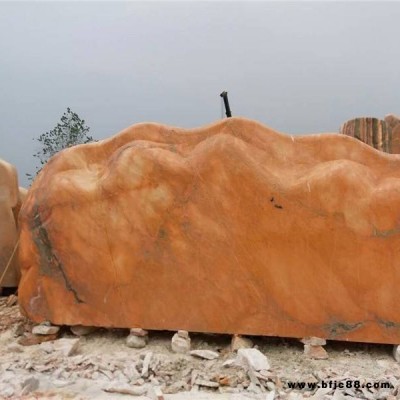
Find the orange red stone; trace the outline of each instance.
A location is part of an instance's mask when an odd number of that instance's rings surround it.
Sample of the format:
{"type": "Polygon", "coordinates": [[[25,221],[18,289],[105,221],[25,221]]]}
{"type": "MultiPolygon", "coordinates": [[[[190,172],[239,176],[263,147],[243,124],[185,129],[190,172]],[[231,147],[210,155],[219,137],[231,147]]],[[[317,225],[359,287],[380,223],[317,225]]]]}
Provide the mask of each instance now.
{"type": "Polygon", "coordinates": [[[230,118],[200,129],[187,130],[155,124],[137,124],[106,140],[78,146],[62,151],[47,164],[33,184],[21,211],[20,259],[22,271],[19,298],[22,311],[35,322],[47,320],[55,324],[134,328],[295,337],[317,336],[322,338],[369,342],[400,343],[400,290],[400,156],[382,153],[350,137],[337,134],[298,136],[284,135],[254,121],[240,118],[230,118]]]}

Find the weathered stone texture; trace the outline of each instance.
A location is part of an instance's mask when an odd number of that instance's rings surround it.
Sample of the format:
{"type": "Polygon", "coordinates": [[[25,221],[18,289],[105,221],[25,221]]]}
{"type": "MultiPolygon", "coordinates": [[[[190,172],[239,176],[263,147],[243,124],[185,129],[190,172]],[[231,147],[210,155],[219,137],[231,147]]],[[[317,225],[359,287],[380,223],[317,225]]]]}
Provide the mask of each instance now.
{"type": "Polygon", "coordinates": [[[388,128],[390,129],[392,137],[392,146],[391,153],[396,154],[400,154],[400,118],[392,114],[388,114],[384,119],[388,128]]]}
{"type": "Polygon", "coordinates": [[[383,151],[388,153],[392,153],[392,138],[391,131],[386,122],[377,118],[365,117],[352,119],[343,124],[340,130],[340,133],[353,137],[373,147],[378,150],[383,151]]]}
{"type": "Polygon", "coordinates": [[[283,135],[251,120],[231,118],[200,129],[185,130],[154,124],[136,124],[108,140],[74,147],[60,152],[46,165],[30,189],[20,214],[22,278],[19,291],[20,308],[35,322],[47,320],[58,325],[81,325],[244,334],[323,338],[371,342],[400,343],[400,290],[400,156],[380,153],[345,135],[331,134],[300,136],[283,135]]]}

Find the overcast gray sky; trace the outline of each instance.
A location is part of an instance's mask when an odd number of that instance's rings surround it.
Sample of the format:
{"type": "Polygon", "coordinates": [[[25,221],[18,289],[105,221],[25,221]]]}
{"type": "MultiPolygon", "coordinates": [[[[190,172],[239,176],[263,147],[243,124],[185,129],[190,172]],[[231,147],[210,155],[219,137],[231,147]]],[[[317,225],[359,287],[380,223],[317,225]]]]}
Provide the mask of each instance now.
{"type": "Polygon", "coordinates": [[[24,173],[35,171],[35,159],[31,156],[37,149],[37,143],[31,139],[54,127],[68,106],[86,120],[95,139],[105,138],[134,123],[152,121],[186,127],[197,127],[221,118],[220,92],[227,89],[233,114],[256,119],[280,131],[291,133],[308,133],[336,131],[346,119],[364,115],[382,117],[388,113],[400,113],[400,3],[370,2],[366,3],[312,2],[291,3],[277,2],[224,2],[98,3],[55,3],[0,3],[0,157],[16,165],[23,185],[28,185],[24,173]]]}

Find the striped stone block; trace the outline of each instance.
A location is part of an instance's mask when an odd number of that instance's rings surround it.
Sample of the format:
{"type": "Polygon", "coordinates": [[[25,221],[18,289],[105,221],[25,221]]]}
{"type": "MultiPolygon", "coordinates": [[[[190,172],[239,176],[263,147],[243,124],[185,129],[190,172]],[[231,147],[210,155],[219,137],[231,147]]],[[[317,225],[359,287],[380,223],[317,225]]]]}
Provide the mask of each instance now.
{"type": "Polygon", "coordinates": [[[378,150],[389,153],[392,153],[392,137],[391,130],[386,122],[383,120],[371,117],[363,117],[350,120],[346,122],[341,126],[340,133],[353,137],[373,147],[378,150]]]}

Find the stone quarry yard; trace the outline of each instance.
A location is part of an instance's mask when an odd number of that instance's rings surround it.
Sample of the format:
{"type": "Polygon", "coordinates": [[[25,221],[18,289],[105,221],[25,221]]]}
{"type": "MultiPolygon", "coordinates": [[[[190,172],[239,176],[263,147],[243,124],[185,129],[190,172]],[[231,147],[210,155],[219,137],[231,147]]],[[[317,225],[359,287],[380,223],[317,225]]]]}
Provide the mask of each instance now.
{"type": "Polygon", "coordinates": [[[257,370],[239,360],[237,354],[231,350],[231,336],[190,333],[192,350],[208,350],[213,352],[198,352],[203,355],[219,357],[210,360],[187,354],[174,353],[171,349],[171,339],[174,332],[150,332],[148,345],[140,350],[126,346],[127,329],[99,329],[85,336],[74,336],[67,327],[63,327],[55,340],[32,344],[45,338],[31,335],[32,324],[20,314],[15,295],[0,298],[0,399],[11,399],[158,399],[184,400],[189,399],[280,399],[299,400],[304,398],[315,399],[399,399],[400,366],[392,356],[392,346],[338,342],[329,342],[325,347],[329,355],[328,359],[315,360],[304,355],[302,343],[294,339],[252,337],[253,347],[264,355],[270,366],[268,370],[257,370]],[[336,390],[332,388],[292,389],[289,385],[303,382],[325,386],[330,381],[350,386],[336,390]],[[366,383],[388,383],[393,387],[379,389],[355,388],[358,380],[361,386],[366,383]]]}

